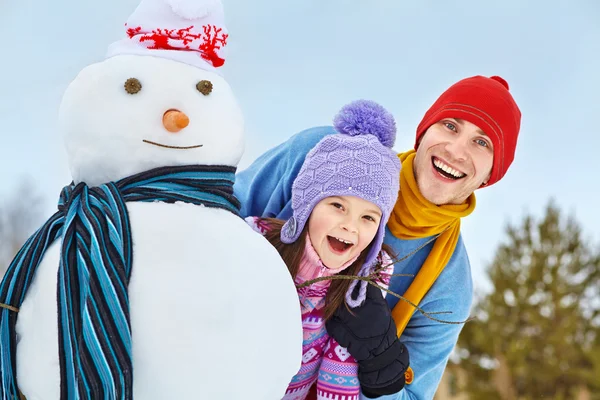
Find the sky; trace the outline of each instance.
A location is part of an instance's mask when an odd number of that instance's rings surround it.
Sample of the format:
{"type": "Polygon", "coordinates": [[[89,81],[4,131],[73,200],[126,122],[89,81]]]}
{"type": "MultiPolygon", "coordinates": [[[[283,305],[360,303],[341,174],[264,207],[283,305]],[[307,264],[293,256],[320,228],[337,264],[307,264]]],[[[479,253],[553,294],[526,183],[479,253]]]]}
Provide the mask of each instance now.
{"type": "MultiPolygon", "coordinates": [[[[581,223],[586,237],[594,243],[600,243],[600,212],[596,211],[600,185],[593,167],[600,148],[600,3],[595,0],[506,0],[488,3],[477,0],[361,0],[223,0],[230,37],[224,73],[237,96],[246,119],[246,151],[239,168],[243,169],[262,153],[305,128],[330,124],[335,113],[345,104],[358,98],[376,100],[394,114],[399,129],[395,149],[401,152],[413,147],[415,129],[426,110],[447,87],[462,78],[475,75],[499,75],[506,79],[523,114],[521,131],[514,163],[503,180],[492,187],[478,190],[476,211],[462,222],[462,230],[471,262],[476,290],[490,290],[484,268],[491,262],[498,244],[505,239],[506,223],[518,223],[527,212],[540,218],[550,199],[581,223]]],[[[64,89],[83,67],[103,60],[108,44],[124,36],[123,24],[137,5],[138,0],[54,0],[50,2],[0,0],[0,37],[4,37],[0,61],[0,203],[9,197],[20,182],[29,180],[41,194],[46,217],[53,213],[61,188],[71,181],[68,164],[57,124],[57,112],[64,89]]]]}

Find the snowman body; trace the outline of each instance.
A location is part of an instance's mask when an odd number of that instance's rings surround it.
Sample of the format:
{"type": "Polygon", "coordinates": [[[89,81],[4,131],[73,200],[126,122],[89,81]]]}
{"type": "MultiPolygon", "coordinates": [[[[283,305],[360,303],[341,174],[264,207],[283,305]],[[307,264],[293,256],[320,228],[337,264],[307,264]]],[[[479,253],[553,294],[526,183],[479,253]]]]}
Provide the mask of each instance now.
{"type": "MultiPolygon", "coordinates": [[[[285,296],[295,292],[287,271],[275,249],[241,219],[228,211],[186,204],[132,203],[127,206],[131,221],[134,258],[129,289],[134,377],[134,399],[200,398],[221,399],[279,399],[299,367],[297,360],[303,342],[296,325],[289,317],[301,318],[293,311],[298,308],[297,296],[285,296]],[[282,287],[272,288],[277,283],[282,287]]],[[[17,333],[20,338],[17,348],[18,382],[27,399],[60,399],[56,288],[59,246],[54,244],[43,261],[19,314],[17,333]]]]}
{"type": "MultiPolygon", "coordinates": [[[[133,394],[136,399],[193,398],[228,399],[277,399],[282,397],[288,384],[301,365],[302,329],[297,293],[286,266],[274,248],[238,216],[226,210],[182,203],[126,203],[130,221],[133,253],[132,273],[128,288],[132,342],[133,394]]],[[[64,95],[59,118],[74,181],[94,186],[158,167],[199,164],[236,166],[243,151],[243,119],[230,88],[221,76],[179,62],[148,56],[114,56],[84,69],[72,83],[64,95]],[[163,115],[174,110],[187,116],[189,123],[177,133],[165,129],[163,115]],[[198,83],[210,81],[211,92],[207,94],[198,91],[198,83]],[[136,79],[138,91],[126,90],[131,79],[136,79]]],[[[17,379],[21,390],[28,400],[58,399],[60,395],[57,295],[57,278],[61,241],[57,240],[46,252],[19,312],[17,323],[17,379]]]]}

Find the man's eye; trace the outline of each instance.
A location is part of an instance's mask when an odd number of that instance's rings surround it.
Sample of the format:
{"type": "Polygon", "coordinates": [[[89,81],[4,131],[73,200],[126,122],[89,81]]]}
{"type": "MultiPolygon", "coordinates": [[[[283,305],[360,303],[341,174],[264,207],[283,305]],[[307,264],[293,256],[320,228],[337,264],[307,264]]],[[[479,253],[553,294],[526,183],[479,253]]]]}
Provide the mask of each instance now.
{"type": "Polygon", "coordinates": [[[449,122],[445,122],[444,125],[449,129],[455,132],[457,132],[456,124],[455,126],[454,124],[449,122]]]}

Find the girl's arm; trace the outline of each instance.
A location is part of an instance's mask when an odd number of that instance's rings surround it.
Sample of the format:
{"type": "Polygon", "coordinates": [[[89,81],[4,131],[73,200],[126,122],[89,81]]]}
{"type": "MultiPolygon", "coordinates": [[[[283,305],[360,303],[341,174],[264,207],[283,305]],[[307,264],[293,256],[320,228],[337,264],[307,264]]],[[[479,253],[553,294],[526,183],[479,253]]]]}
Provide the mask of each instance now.
{"type": "MultiPolygon", "coordinates": [[[[317,396],[318,400],[335,398],[335,395],[351,398],[360,394],[360,386],[358,380],[358,364],[355,358],[351,356],[347,349],[339,344],[333,337],[329,337],[329,342],[325,350],[319,372],[317,383],[317,396]]],[[[379,256],[379,260],[385,269],[380,272],[380,278],[376,282],[380,287],[388,288],[389,282],[394,269],[393,261],[387,253],[382,251],[379,256]]],[[[384,297],[387,293],[382,291],[384,297]]]]}
{"type": "MultiPolygon", "coordinates": [[[[409,355],[405,345],[399,341],[396,335],[396,327],[384,296],[386,292],[378,289],[373,285],[367,285],[367,296],[364,303],[350,312],[344,307],[339,307],[335,314],[327,323],[328,333],[357,358],[358,368],[358,377],[363,397],[373,398],[394,393],[400,392],[405,385],[404,373],[409,365],[409,355]]],[[[379,260],[384,269],[380,272],[376,283],[380,286],[387,289],[393,270],[392,260],[387,253],[381,252],[379,260]]]]}
{"type": "Polygon", "coordinates": [[[316,384],[317,394],[317,400],[326,399],[344,398],[357,398],[360,393],[360,386],[358,380],[358,365],[355,359],[350,354],[347,349],[340,345],[334,338],[330,337],[325,349],[320,367],[316,384]]]}

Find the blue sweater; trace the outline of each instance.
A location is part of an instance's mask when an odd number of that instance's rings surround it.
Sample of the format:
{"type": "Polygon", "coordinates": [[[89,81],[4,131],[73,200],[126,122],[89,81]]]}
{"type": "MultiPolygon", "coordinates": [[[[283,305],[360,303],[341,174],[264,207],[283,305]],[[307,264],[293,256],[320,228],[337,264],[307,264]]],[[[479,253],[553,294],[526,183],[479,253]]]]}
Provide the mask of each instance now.
{"type": "MultiPolygon", "coordinates": [[[[233,191],[242,203],[241,213],[243,217],[258,216],[287,219],[292,215],[291,202],[291,190],[292,184],[300,169],[307,153],[325,136],[335,132],[333,127],[317,127],[300,132],[282,144],[268,151],[260,157],[247,169],[237,174],[233,191]]],[[[462,325],[444,324],[430,320],[417,311],[413,314],[400,339],[409,348],[410,364],[414,372],[414,381],[398,394],[384,396],[379,399],[409,400],[429,400],[433,398],[451,352],[457,341],[462,325]]],[[[472,301],[473,293],[470,265],[464,244],[460,236],[453,256],[432,287],[422,300],[419,306],[427,312],[448,311],[453,313],[437,315],[440,319],[454,321],[463,321],[468,318],[472,301]]],[[[405,260],[395,264],[394,274],[411,274],[415,276],[433,247],[433,242],[420,249],[405,260]]],[[[406,256],[425,243],[429,238],[409,240],[396,238],[387,228],[384,242],[391,246],[400,259],[406,256]]],[[[392,277],[389,290],[402,295],[412,283],[413,277],[392,277]]],[[[390,295],[385,298],[392,309],[399,300],[390,295]]]]}

